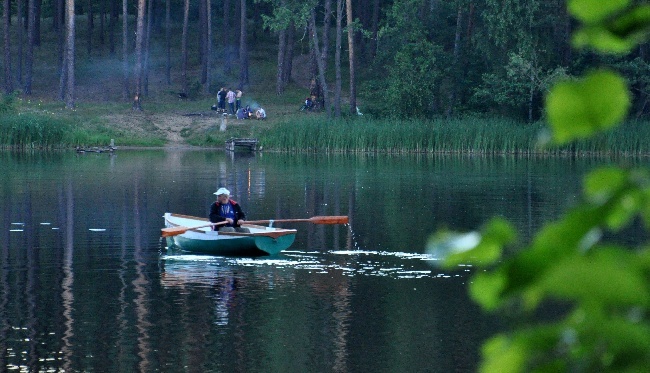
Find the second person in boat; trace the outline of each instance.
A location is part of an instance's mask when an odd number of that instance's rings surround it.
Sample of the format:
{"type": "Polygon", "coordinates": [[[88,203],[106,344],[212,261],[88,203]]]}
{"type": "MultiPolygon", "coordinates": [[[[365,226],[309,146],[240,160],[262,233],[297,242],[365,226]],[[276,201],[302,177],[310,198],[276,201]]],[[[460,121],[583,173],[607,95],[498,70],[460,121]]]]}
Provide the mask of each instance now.
{"type": "Polygon", "coordinates": [[[238,203],[230,198],[230,192],[228,189],[221,187],[214,193],[217,197],[217,200],[210,206],[209,222],[216,223],[227,221],[228,223],[224,225],[217,226],[214,228],[221,232],[238,232],[249,233],[250,229],[241,227],[241,225],[245,223],[246,216],[241,207],[238,203]]]}

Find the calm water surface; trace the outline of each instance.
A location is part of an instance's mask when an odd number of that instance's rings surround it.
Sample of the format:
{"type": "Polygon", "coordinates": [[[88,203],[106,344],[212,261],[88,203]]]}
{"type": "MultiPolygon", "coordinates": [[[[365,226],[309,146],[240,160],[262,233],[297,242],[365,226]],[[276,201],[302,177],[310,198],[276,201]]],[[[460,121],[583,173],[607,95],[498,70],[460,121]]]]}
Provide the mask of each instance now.
{"type": "Polygon", "coordinates": [[[115,155],[101,154],[0,152],[0,360],[3,370],[129,372],[467,372],[476,370],[481,342],[508,324],[496,316],[483,314],[468,298],[465,286],[474,268],[466,264],[453,271],[441,271],[424,249],[428,236],[439,227],[460,230],[476,229],[494,214],[506,217],[518,227],[522,239],[576,200],[582,174],[602,162],[589,160],[451,156],[331,156],[251,154],[229,155],[220,151],[154,150],[119,150],[115,155]],[[167,249],[160,235],[165,211],[206,217],[216,188],[226,185],[251,219],[303,218],[318,215],[349,215],[350,226],[328,226],[300,223],[291,226],[299,230],[294,246],[276,258],[233,258],[192,255],[167,249]]]}

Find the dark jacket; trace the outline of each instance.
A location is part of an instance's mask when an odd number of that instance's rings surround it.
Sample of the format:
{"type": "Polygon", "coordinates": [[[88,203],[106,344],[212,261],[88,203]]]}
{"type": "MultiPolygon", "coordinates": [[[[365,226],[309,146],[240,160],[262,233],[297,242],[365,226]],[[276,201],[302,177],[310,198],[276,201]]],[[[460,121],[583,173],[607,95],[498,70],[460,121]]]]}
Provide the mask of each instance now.
{"type": "Polygon", "coordinates": [[[220,90],[217,94],[219,99],[219,101],[225,102],[225,100],[227,92],[225,91],[220,90]]]}
{"type": "MultiPolygon", "coordinates": [[[[210,206],[210,211],[209,218],[210,222],[215,223],[225,221],[225,218],[220,215],[220,209],[221,205],[217,200],[210,206]]],[[[238,220],[245,220],[246,216],[241,207],[237,202],[231,199],[229,202],[232,206],[233,210],[235,214],[234,225],[221,225],[226,226],[236,227],[238,220]]]]}

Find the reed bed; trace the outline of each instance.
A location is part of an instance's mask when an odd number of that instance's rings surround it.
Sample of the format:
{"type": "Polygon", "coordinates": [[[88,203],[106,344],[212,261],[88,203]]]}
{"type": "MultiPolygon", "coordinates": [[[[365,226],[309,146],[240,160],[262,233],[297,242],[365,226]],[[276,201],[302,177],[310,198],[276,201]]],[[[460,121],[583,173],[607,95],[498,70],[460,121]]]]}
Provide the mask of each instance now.
{"type": "Polygon", "coordinates": [[[588,140],[579,141],[567,146],[544,146],[542,139],[548,138],[546,126],[541,122],[529,124],[503,119],[470,118],[453,120],[438,119],[434,120],[368,120],[364,119],[346,120],[328,120],[317,117],[307,117],[303,119],[281,122],[264,133],[262,137],[265,149],[289,152],[330,152],[441,153],[514,154],[591,154],[646,155],[650,154],[650,128],[646,122],[631,122],[612,131],[588,140]]]}
{"type": "Polygon", "coordinates": [[[69,127],[64,121],[30,113],[3,113],[0,122],[0,146],[16,148],[50,148],[60,146],[65,143],[65,139],[68,133],[69,127]]]}

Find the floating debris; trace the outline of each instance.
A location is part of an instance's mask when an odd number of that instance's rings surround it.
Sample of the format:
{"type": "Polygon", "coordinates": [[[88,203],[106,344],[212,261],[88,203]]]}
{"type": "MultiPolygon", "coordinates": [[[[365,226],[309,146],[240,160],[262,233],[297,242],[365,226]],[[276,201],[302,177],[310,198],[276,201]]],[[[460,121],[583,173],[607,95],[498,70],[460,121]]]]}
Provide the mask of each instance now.
{"type": "Polygon", "coordinates": [[[10,229],[10,232],[22,232],[25,230],[21,229],[10,229]]]}
{"type": "Polygon", "coordinates": [[[51,223],[47,222],[41,222],[40,225],[51,225],[51,223]]]}
{"type": "Polygon", "coordinates": [[[103,232],[107,230],[105,229],[95,228],[91,228],[88,230],[95,232],[103,232]]]}
{"type": "Polygon", "coordinates": [[[113,146],[97,147],[87,147],[89,148],[77,146],[75,149],[77,153],[114,153],[117,148],[117,147],[113,146]]]}

